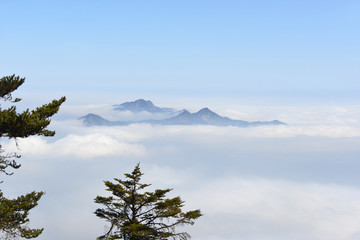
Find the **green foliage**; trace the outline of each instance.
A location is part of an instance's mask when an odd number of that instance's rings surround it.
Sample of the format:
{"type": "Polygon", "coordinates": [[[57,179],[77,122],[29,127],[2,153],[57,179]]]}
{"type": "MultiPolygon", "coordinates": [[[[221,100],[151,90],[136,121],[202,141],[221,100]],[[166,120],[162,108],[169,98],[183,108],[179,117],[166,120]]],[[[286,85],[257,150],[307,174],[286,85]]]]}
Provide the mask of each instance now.
{"type": "MultiPolygon", "coordinates": [[[[56,132],[47,130],[46,128],[50,123],[50,117],[57,113],[61,104],[67,99],[63,97],[58,100],[54,100],[50,103],[37,108],[35,110],[29,111],[29,109],[21,113],[16,113],[16,107],[12,105],[9,109],[4,109],[0,108],[0,137],[16,138],[18,137],[22,138],[34,135],[53,136],[56,132]]],[[[14,75],[11,76],[0,78],[0,97],[4,100],[12,100],[12,96],[11,93],[16,89],[23,83],[25,79],[17,77],[14,75]]],[[[13,101],[17,102],[22,99],[17,98],[13,101]]]]}
{"type": "Polygon", "coordinates": [[[41,197],[45,193],[41,192],[32,192],[24,196],[20,196],[15,199],[6,199],[0,191],[0,217],[1,215],[0,227],[1,231],[3,231],[8,238],[15,238],[19,236],[27,239],[31,238],[35,238],[42,233],[43,229],[30,229],[25,225],[29,222],[28,215],[30,210],[36,206],[41,197]]]}
{"type": "MultiPolygon", "coordinates": [[[[31,111],[28,109],[21,113],[16,113],[16,106],[11,106],[10,108],[4,109],[0,108],[0,137],[13,138],[11,139],[24,138],[34,135],[52,136],[56,133],[45,128],[50,124],[50,117],[57,113],[61,104],[67,99],[63,97],[58,100],[54,100],[50,103],[37,108],[31,111]]],[[[12,92],[17,89],[20,85],[24,83],[25,79],[18,76],[12,75],[3,77],[0,80],[0,98],[5,101],[18,102],[22,99],[17,98],[13,101],[12,100],[12,92]]],[[[17,165],[16,161],[8,159],[19,157],[15,154],[8,154],[6,155],[1,155],[0,160],[0,171],[5,172],[5,169],[9,166],[17,169],[20,165],[17,165]]],[[[3,151],[0,144],[0,153],[3,153],[3,151]]]]}
{"type": "Polygon", "coordinates": [[[110,223],[110,228],[105,234],[97,238],[98,240],[117,239],[133,240],[178,239],[185,240],[190,238],[189,234],[185,232],[175,233],[175,227],[187,224],[193,225],[195,219],[199,218],[202,214],[199,210],[184,212],[180,209],[184,206],[184,202],[180,197],[166,198],[166,194],[173,189],[158,189],[153,192],[147,192],[143,190],[151,184],[144,184],[140,183],[142,173],[138,164],[131,174],[125,174],[126,180],[114,179],[116,183],[108,181],[104,182],[107,188],[106,190],[111,192],[113,196],[107,197],[96,196],[95,203],[101,204],[105,207],[97,209],[94,213],[100,218],[104,219],[110,223]]]}
{"type": "MultiPolygon", "coordinates": [[[[23,84],[25,80],[25,78],[20,78],[19,76],[15,76],[15,74],[12,74],[14,75],[2,77],[0,80],[0,98],[4,99],[2,100],[7,100],[11,101],[12,100],[12,96],[11,93],[16,90],[19,86],[23,84]]],[[[16,102],[17,102],[21,100],[22,99],[17,98],[13,101],[16,102]]]]}
{"type": "MultiPolygon", "coordinates": [[[[58,100],[54,100],[50,103],[37,108],[31,111],[28,109],[21,113],[17,113],[15,105],[5,109],[0,108],[0,138],[3,137],[12,139],[23,138],[34,135],[53,136],[56,132],[46,129],[50,122],[50,117],[57,113],[61,104],[65,101],[65,96],[58,100]]],[[[29,220],[28,216],[31,209],[35,207],[43,194],[43,192],[33,192],[18,197],[14,199],[9,199],[3,196],[3,193],[0,189],[0,233],[5,234],[6,239],[12,239],[20,237],[27,238],[36,238],[42,233],[43,229],[30,229],[28,226],[29,220]]],[[[15,75],[0,77],[0,99],[14,103],[21,101],[20,97],[13,100],[12,94],[18,87],[24,83],[25,79],[15,75]]],[[[5,153],[0,144],[0,172],[10,175],[13,174],[6,171],[8,167],[15,169],[19,168],[20,166],[15,159],[20,158],[20,155],[13,153],[5,153]]]]}

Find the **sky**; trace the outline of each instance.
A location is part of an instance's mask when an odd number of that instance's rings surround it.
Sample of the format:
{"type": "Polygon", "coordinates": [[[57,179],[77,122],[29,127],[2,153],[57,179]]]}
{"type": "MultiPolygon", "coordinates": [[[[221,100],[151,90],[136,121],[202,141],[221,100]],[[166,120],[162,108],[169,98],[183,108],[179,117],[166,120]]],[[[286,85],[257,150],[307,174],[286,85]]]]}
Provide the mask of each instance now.
{"type": "Polygon", "coordinates": [[[187,209],[201,209],[204,215],[192,226],[186,228],[194,240],[242,239],[247,240],[355,240],[360,238],[360,178],[358,173],[360,150],[360,80],[360,30],[360,1],[281,1],[225,1],[20,1],[0,0],[0,76],[15,74],[26,78],[25,82],[13,95],[24,100],[18,104],[19,111],[38,106],[65,95],[67,99],[49,127],[57,132],[54,138],[34,137],[19,140],[19,149],[12,140],[1,139],[1,144],[6,150],[20,152],[22,167],[9,177],[2,176],[1,188],[5,195],[14,197],[34,190],[47,192],[30,215],[31,226],[46,228],[38,240],[93,239],[104,233],[106,223],[92,214],[98,206],[92,200],[98,195],[107,195],[103,181],[121,177],[140,162],[145,182],[152,183],[154,188],[173,188],[174,196],[181,195],[187,209]],[[205,106],[223,116],[249,121],[268,121],[277,119],[289,125],[247,128],[204,126],[154,126],[141,124],[119,127],[84,127],[78,118],[91,112],[113,120],[128,120],[154,116],[145,113],[115,112],[112,105],[141,98],[151,100],[160,107],[185,108],[194,113],[205,106]]]}
{"type": "Polygon", "coordinates": [[[356,1],[228,1],[224,3],[220,1],[182,1],[177,2],[155,1],[138,1],[134,2],[116,1],[63,1],[59,2],[39,1],[10,1],[2,0],[0,6],[3,10],[1,28],[0,52],[2,57],[0,62],[5,75],[14,73],[27,77],[31,83],[31,88],[37,91],[56,91],[71,96],[78,93],[103,92],[114,95],[124,92],[134,94],[161,94],[185,96],[264,95],[304,96],[309,95],[328,97],[328,93],[340,97],[351,95],[356,96],[360,86],[356,78],[359,74],[359,33],[358,29],[360,4],[356,1]]]}

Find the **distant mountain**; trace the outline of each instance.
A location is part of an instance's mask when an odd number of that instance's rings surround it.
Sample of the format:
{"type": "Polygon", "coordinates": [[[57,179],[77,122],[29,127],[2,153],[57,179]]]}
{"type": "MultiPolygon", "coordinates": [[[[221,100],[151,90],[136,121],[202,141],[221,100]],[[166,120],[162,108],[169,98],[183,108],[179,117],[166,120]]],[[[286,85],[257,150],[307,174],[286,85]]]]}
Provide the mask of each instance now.
{"type": "Polygon", "coordinates": [[[234,120],[227,117],[223,117],[219,115],[207,108],[204,108],[199,111],[195,113],[191,113],[185,110],[176,116],[162,120],[145,120],[136,122],[112,121],[107,120],[98,115],[93,114],[89,114],[81,118],[86,126],[111,126],[128,125],[134,123],[148,123],[156,125],[203,125],[226,126],[230,126],[247,127],[251,126],[272,125],[284,125],[286,124],[277,120],[260,122],[262,121],[252,122],[245,121],[239,120],[234,120]]]}
{"type": "Polygon", "coordinates": [[[185,111],[174,117],[167,119],[159,121],[158,123],[164,125],[203,125],[226,126],[234,126],[243,127],[263,125],[279,125],[286,124],[276,120],[268,122],[251,122],[240,120],[234,120],[227,117],[223,117],[219,115],[207,108],[204,108],[199,111],[195,113],[191,113],[187,111],[185,111]]]}
{"type": "Polygon", "coordinates": [[[98,115],[90,113],[85,116],[78,118],[83,121],[84,125],[89,126],[115,126],[126,125],[130,124],[129,122],[119,121],[110,121],[98,115]]]}
{"type": "Polygon", "coordinates": [[[143,111],[151,113],[172,113],[176,112],[174,109],[170,108],[161,108],[156,106],[149,100],[147,101],[143,99],[138,99],[138,100],[131,102],[126,102],[118,105],[114,105],[114,110],[123,111],[128,111],[136,113],[139,112],[143,112],[143,111]]]}
{"type": "Polygon", "coordinates": [[[162,124],[171,125],[206,125],[227,126],[244,126],[244,127],[249,125],[249,122],[238,120],[233,120],[226,117],[223,117],[219,115],[207,108],[204,108],[199,111],[193,114],[187,111],[184,112],[176,116],[162,121],[162,124]]]}

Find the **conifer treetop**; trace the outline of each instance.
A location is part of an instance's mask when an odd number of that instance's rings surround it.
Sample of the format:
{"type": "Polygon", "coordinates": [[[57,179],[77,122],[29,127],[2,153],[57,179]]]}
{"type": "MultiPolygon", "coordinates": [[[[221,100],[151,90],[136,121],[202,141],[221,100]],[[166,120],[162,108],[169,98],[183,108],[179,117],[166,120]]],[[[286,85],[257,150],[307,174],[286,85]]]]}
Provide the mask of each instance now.
{"type": "Polygon", "coordinates": [[[177,232],[176,228],[182,225],[194,224],[194,220],[198,218],[202,215],[200,210],[196,210],[185,212],[181,211],[184,204],[180,197],[168,198],[165,196],[173,189],[157,189],[152,192],[144,191],[151,184],[144,184],[140,182],[143,174],[140,170],[139,163],[130,174],[125,174],[125,180],[115,178],[115,183],[108,181],[104,181],[107,191],[111,192],[113,196],[107,197],[96,196],[95,203],[101,204],[105,208],[99,208],[94,212],[98,217],[106,220],[110,225],[108,231],[103,235],[97,238],[98,240],[113,239],[135,240],[176,239],[185,240],[190,238],[189,234],[185,232],[177,232]]]}
{"type": "MultiPolygon", "coordinates": [[[[34,135],[50,136],[54,136],[55,132],[49,130],[45,128],[51,123],[50,117],[57,113],[61,104],[67,99],[63,97],[57,100],[53,100],[51,103],[45,104],[31,111],[28,109],[21,113],[17,113],[16,106],[12,106],[7,109],[2,109],[0,106],[0,137],[15,138],[23,138],[34,135]]],[[[12,92],[14,91],[21,85],[25,82],[25,78],[20,78],[19,76],[12,75],[0,78],[0,98],[6,101],[18,102],[22,99],[16,97],[13,101],[12,92]]]]}

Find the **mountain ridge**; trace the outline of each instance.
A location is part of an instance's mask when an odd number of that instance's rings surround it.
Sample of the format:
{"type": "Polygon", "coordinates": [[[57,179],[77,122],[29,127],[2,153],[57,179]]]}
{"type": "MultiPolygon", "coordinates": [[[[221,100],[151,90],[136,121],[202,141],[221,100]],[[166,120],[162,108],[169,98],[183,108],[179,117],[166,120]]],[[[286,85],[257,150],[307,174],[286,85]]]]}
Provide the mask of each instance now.
{"type": "MultiPolygon", "coordinates": [[[[202,125],[225,126],[250,127],[251,126],[274,125],[287,125],[279,120],[265,121],[256,121],[252,122],[241,120],[234,120],[227,117],[223,117],[212,111],[209,108],[205,107],[194,113],[190,113],[189,111],[185,110],[179,111],[179,113],[175,116],[163,119],[164,120],[155,120],[151,119],[131,122],[132,121],[111,121],[104,118],[99,115],[91,113],[79,118],[87,126],[124,126],[137,123],[146,123],[156,125],[202,125]]],[[[148,110],[154,111],[151,113],[159,113],[159,111],[174,111],[170,108],[160,108],[156,106],[150,101],[146,101],[142,99],[139,99],[133,102],[127,102],[123,104],[118,105],[114,105],[117,111],[116,106],[123,105],[122,109],[127,109],[119,111],[130,111],[131,108],[133,111],[138,112],[141,108],[141,111],[148,110]]]]}

